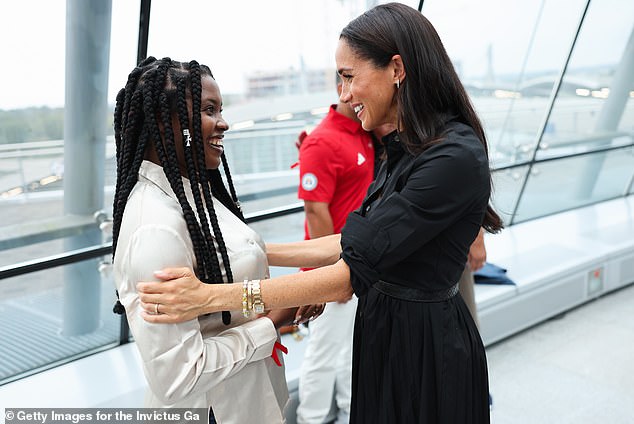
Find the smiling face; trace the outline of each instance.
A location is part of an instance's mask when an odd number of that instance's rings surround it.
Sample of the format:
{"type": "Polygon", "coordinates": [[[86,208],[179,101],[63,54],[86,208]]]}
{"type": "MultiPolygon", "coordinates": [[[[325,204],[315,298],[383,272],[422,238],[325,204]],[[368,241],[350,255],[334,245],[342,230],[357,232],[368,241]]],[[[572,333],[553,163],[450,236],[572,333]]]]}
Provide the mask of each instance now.
{"type": "MultiPolygon", "coordinates": [[[[221,156],[224,150],[223,144],[225,131],[230,128],[222,116],[222,99],[219,88],[212,76],[202,74],[201,79],[201,95],[200,118],[205,167],[207,169],[217,169],[221,163],[221,156]]],[[[183,133],[178,115],[175,110],[172,110],[172,126],[177,160],[181,175],[187,178],[188,174],[184,149],[191,143],[193,159],[197,164],[196,150],[194,144],[191,118],[192,108],[192,101],[189,91],[186,96],[187,112],[189,116],[188,128],[189,136],[183,133]]],[[[153,146],[149,146],[145,158],[157,164],[161,164],[153,146]]],[[[159,122],[160,131],[164,131],[163,124],[159,122]]]]}
{"type": "MultiPolygon", "coordinates": [[[[336,52],[336,59],[337,69],[342,79],[343,83],[340,101],[350,104],[361,122],[364,129],[370,131],[383,124],[389,123],[395,125],[397,124],[397,109],[395,96],[397,88],[395,82],[402,77],[399,73],[398,62],[394,59],[383,68],[378,68],[369,60],[364,59],[357,55],[345,40],[340,38],[336,52]]],[[[400,61],[400,56],[396,55],[397,60],[400,61]]]]}
{"type": "Polygon", "coordinates": [[[206,169],[216,169],[220,166],[221,160],[221,156],[224,150],[223,144],[224,132],[228,130],[229,126],[222,117],[222,99],[219,88],[215,80],[211,76],[203,75],[201,79],[201,85],[202,89],[201,96],[201,120],[203,147],[205,156],[206,169]]]}

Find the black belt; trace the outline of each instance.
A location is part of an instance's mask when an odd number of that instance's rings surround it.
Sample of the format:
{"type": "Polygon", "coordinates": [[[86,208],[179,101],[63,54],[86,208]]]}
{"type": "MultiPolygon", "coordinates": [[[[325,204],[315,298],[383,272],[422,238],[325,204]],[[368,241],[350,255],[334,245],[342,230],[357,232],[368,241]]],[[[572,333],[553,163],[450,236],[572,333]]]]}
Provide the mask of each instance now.
{"type": "Polygon", "coordinates": [[[437,302],[447,300],[455,296],[458,292],[459,288],[459,284],[457,283],[449,288],[435,291],[430,291],[407,287],[386,282],[380,279],[378,282],[374,283],[372,287],[379,292],[388,296],[402,300],[414,302],[437,302]]]}

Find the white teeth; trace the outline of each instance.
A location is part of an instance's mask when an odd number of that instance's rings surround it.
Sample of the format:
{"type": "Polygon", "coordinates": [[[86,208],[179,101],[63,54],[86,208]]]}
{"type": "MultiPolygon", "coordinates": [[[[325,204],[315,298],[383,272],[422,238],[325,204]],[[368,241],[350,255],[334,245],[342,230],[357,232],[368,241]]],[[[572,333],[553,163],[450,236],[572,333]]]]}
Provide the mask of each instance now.
{"type": "Polygon", "coordinates": [[[355,113],[359,113],[363,108],[363,106],[362,105],[358,105],[354,107],[354,111],[355,113]]]}

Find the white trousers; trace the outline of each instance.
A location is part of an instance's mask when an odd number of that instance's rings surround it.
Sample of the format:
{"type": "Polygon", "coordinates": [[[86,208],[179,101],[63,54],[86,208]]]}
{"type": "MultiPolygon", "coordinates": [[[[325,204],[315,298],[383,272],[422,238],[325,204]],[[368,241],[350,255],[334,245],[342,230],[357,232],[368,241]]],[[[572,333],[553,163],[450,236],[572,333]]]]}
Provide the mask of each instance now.
{"type": "Polygon", "coordinates": [[[299,405],[297,409],[297,424],[322,424],[332,417],[328,417],[334,396],[339,412],[337,422],[348,422],[350,409],[351,393],[352,347],[354,320],[357,304],[357,299],[355,295],[351,300],[344,304],[333,302],[327,304],[321,316],[310,322],[308,342],[302,364],[299,385],[299,405]]]}

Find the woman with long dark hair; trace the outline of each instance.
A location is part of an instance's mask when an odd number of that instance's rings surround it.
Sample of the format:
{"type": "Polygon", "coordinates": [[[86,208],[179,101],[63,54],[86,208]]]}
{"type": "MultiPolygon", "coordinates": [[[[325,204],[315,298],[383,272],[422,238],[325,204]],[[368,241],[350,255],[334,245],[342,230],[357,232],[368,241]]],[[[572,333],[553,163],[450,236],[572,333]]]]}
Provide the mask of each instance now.
{"type": "MultiPolygon", "coordinates": [[[[322,266],[318,269],[259,282],[257,303],[275,308],[324,301],[343,300],[353,292],[359,297],[355,324],[351,418],[352,423],[485,423],[489,421],[486,353],[476,326],[458,291],[458,282],[467,260],[468,249],[482,227],[491,232],[500,231],[503,222],[489,206],[491,183],[486,140],[483,128],[436,32],[430,22],[416,10],[396,2],[375,7],[348,24],[341,33],[336,55],[337,67],[344,83],[341,99],[353,108],[366,131],[391,122],[398,130],[383,138],[387,156],[360,209],[350,214],[341,235],[290,244],[267,245],[269,263],[284,266],[322,266]]],[[[146,319],[152,322],[175,322],[205,313],[239,305],[241,285],[204,286],[185,268],[163,270],[155,275],[169,283],[138,283],[146,319]],[[171,293],[188,292],[187,301],[172,302],[171,293]],[[156,303],[160,303],[165,315],[149,315],[156,303]]]]}

